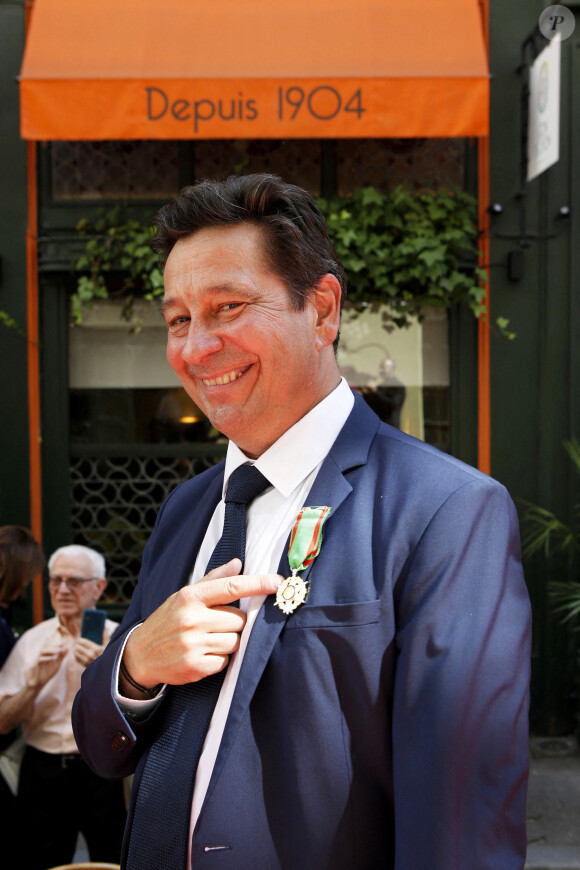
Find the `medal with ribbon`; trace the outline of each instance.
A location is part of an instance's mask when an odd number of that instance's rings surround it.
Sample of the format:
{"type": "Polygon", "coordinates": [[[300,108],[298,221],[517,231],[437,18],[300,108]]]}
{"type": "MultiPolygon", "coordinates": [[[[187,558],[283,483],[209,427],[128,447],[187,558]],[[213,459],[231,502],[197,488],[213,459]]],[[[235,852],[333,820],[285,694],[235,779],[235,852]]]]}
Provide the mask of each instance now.
{"type": "Polygon", "coordinates": [[[289,614],[296,610],[306,599],[308,588],[307,582],[298,576],[298,572],[303,570],[311,564],[320,552],[322,540],[322,526],[333,508],[326,506],[303,507],[296,519],[291,533],[288,554],[288,561],[293,574],[283,581],[277,591],[275,604],[285,613],[289,614]]]}

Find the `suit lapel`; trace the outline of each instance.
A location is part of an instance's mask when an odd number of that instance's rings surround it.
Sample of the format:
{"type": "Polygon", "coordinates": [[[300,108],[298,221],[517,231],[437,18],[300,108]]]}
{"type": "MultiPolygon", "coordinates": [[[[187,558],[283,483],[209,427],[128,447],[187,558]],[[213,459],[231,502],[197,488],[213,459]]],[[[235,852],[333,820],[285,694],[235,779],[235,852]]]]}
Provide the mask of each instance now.
{"type": "MultiPolygon", "coordinates": [[[[345,476],[345,472],[366,462],[371,443],[381,422],[361,398],[355,395],[355,405],[336,441],[321,467],[306,501],[309,505],[328,505],[334,508],[326,523],[332,523],[340,506],[353,490],[345,476]]],[[[246,714],[253,695],[288,616],[274,605],[274,596],[269,596],[257,615],[246,650],[206,798],[210,795],[231,750],[242,719],[246,714]]],[[[288,539],[277,571],[286,578],[290,573],[287,555],[288,539]]],[[[300,574],[306,580],[311,566],[300,574]]]]}

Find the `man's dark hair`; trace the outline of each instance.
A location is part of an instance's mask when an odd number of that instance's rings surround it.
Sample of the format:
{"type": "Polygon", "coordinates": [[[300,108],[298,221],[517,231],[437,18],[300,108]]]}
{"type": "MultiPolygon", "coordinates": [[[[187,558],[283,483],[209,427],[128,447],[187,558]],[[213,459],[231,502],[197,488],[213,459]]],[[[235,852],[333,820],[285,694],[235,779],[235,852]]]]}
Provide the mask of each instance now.
{"type": "Polygon", "coordinates": [[[268,174],[252,174],[243,176],[231,176],[223,181],[204,180],[183,189],[174,201],[161,208],[153,220],[156,231],[152,240],[152,247],[164,265],[175,243],[201,229],[248,222],[259,226],[263,230],[264,250],[268,264],[274,274],[286,284],[292,306],[301,311],[323,275],[330,273],[336,277],[341,287],[341,308],[346,296],[346,275],[329,238],[325,219],[312,196],[299,187],[286,183],[276,176],[268,174]]]}

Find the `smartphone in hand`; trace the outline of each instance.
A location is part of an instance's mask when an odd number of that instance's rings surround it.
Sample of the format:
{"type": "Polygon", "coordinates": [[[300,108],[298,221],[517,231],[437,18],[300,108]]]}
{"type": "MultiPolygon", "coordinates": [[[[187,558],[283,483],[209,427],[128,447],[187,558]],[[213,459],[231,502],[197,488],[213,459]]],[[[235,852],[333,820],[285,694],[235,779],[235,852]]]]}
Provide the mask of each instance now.
{"type": "Polygon", "coordinates": [[[81,631],[81,636],[101,645],[103,642],[104,631],[107,614],[104,610],[94,608],[92,609],[86,609],[83,611],[81,631]]]}

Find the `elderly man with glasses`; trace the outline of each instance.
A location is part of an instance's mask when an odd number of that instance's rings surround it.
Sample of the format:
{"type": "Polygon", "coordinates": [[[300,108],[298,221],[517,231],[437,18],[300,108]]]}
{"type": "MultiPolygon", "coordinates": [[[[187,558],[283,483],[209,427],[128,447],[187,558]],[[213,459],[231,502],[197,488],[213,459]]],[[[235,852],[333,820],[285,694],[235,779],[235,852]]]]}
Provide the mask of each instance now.
{"type": "Polygon", "coordinates": [[[95,775],[81,758],[72,732],[71,707],[85,668],[101,654],[118,623],[106,619],[101,645],[81,636],[83,610],[93,609],[106,588],[105,561],[99,553],[87,547],[71,545],[57,550],[48,561],[50,600],[55,616],[26,631],[15,646],[0,673],[0,733],[5,733],[20,724],[26,745],[20,776],[18,798],[28,834],[18,846],[28,851],[23,866],[33,870],[70,862],[73,857],[79,831],[84,834],[92,860],[118,862],[125,818],[122,783],[103,780],[95,775]]]}

